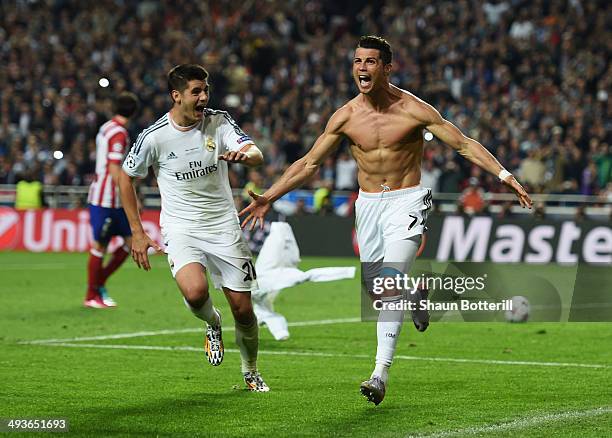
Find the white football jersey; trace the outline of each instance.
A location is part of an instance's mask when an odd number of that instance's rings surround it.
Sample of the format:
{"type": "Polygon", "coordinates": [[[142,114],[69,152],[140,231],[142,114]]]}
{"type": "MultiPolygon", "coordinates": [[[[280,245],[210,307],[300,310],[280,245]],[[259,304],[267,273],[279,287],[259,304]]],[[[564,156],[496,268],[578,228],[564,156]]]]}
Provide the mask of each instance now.
{"type": "Polygon", "coordinates": [[[149,167],[153,167],[161,195],[161,206],[160,225],[164,234],[171,229],[195,229],[201,231],[222,231],[240,224],[233,199],[228,177],[228,163],[217,158],[224,153],[244,149],[253,143],[250,137],[244,133],[226,111],[205,109],[203,120],[189,127],[180,127],[173,121],[168,113],[140,134],[123,163],[123,169],[129,176],[142,178],[146,176],[149,167]]]}

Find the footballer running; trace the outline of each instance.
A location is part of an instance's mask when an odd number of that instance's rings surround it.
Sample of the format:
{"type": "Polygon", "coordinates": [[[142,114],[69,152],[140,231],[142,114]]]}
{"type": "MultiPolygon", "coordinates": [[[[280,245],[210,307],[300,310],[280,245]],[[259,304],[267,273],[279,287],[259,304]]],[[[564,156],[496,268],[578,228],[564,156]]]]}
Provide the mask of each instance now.
{"type": "MultiPolygon", "coordinates": [[[[264,217],[273,202],[313,177],[323,162],[340,144],[343,139],[349,139],[351,152],[358,166],[359,195],[355,205],[357,237],[361,261],[371,265],[375,263],[381,267],[375,275],[409,274],[420,245],[428,213],[432,203],[431,189],[420,186],[423,151],[423,130],[426,129],[474,164],[495,175],[516,194],[522,207],[531,207],[532,201],[521,185],[479,142],[466,136],[450,122],[444,119],[435,108],[411,93],[390,84],[389,79],[392,68],[392,49],[385,39],[375,36],[361,37],[354,53],[352,71],[359,94],[336,111],[329,120],[325,129],[305,156],[293,163],[274,185],[262,195],[250,194],[254,200],[239,215],[247,214],[241,226],[263,226],[264,217]]],[[[377,323],[377,350],[374,369],[369,379],[361,383],[360,392],[370,401],[378,405],[385,397],[388,375],[404,319],[404,311],[380,310],[377,323]]],[[[411,315],[419,332],[425,330],[429,322],[429,312],[417,310],[411,315]]],[[[403,294],[393,288],[384,291],[378,298],[390,303],[400,303],[403,294]]],[[[425,291],[416,290],[410,292],[419,303],[425,299],[425,291]]],[[[367,285],[372,273],[364,273],[367,285]]]]}
{"type": "Polygon", "coordinates": [[[224,356],[221,315],[213,305],[206,274],[207,270],[217,290],[222,289],[230,306],[235,322],[235,338],[240,351],[243,377],[249,391],[266,392],[270,389],[257,370],[258,340],[258,324],[253,310],[250,291],[255,285],[256,274],[251,253],[243,237],[228,178],[228,163],[237,163],[249,166],[258,166],[264,161],[261,151],[226,112],[207,108],[209,97],[208,73],[201,65],[184,64],[174,67],[168,74],[168,88],[173,104],[171,110],[141,133],[124,161],[119,180],[121,195],[132,233],[132,257],[140,269],[151,270],[147,251],[150,247],[160,252],[160,247],[145,233],[137,209],[133,178],[144,178],[151,166],[156,175],[161,197],[160,225],[171,272],[184,298],[185,304],[196,317],[206,322],[205,352],[209,362],[214,366],[220,365],[224,356]]]}

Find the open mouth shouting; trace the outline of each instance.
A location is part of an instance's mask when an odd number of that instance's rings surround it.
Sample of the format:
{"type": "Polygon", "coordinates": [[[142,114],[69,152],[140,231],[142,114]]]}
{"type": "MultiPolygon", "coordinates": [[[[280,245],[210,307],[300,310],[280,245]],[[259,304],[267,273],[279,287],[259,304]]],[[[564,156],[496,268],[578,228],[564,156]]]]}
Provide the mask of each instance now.
{"type": "Polygon", "coordinates": [[[201,118],[203,115],[204,110],[206,106],[205,104],[197,104],[195,107],[195,113],[198,118],[201,118]]]}
{"type": "Polygon", "coordinates": [[[371,75],[367,74],[359,74],[358,77],[360,87],[364,89],[370,87],[372,83],[371,75]]]}

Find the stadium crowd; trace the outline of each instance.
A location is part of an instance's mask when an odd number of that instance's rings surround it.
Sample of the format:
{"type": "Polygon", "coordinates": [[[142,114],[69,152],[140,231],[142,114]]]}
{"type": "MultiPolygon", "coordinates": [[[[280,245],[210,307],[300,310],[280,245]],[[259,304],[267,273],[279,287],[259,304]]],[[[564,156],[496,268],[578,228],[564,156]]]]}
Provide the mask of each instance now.
{"type": "MultiPolygon", "coordinates": [[[[347,1],[299,0],[234,2],[226,0],[193,2],[183,0],[139,1],[100,0],[92,4],[75,0],[20,1],[0,2],[0,184],[13,184],[27,177],[49,185],[88,185],[94,172],[95,133],[110,114],[111,98],[123,89],[136,93],[142,101],[142,111],[130,128],[132,138],[171,107],[164,74],[174,65],[184,62],[200,62],[211,73],[212,95],[209,107],[227,109],[264,152],[266,165],[258,171],[245,172],[239,165],[230,173],[233,187],[264,187],[310,147],[334,110],[356,94],[351,74],[352,53],[360,34],[379,34],[388,39],[394,50],[392,82],[433,104],[447,118],[484,145],[534,193],[571,193],[612,197],[612,134],[611,111],[612,67],[609,63],[612,33],[606,24],[611,19],[612,3],[603,0],[531,1],[512,0],[411,2],[408,7],[401,1],[347,1]],[[63,159],[54,158],[54,151],[62,151],[63,159]]],[[[486,175],[433,138],[427,145],[423,166],[423,184],[439,192],[460,192],[474,185],[493,192],[505,190],[493,177],[486,175]]],[[[356,167],[345,144],[324,166],[311,188],[356,190],[356,167]]]]}

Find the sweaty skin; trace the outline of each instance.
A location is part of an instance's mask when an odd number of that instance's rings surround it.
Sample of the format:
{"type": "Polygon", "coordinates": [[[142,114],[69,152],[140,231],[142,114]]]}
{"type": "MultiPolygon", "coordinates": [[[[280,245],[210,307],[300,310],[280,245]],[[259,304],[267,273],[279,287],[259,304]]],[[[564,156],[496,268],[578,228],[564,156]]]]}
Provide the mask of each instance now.
{"type": "MultiPolygon", "coordinates": [[[[494,156],[477,141],[466,136],[450,122],[444,119],[435,108],[412,94],[389,83],[391,64],[384,64],[377,49],[356,48],[353,64],[353,77],[360,93],[332,115],[324,131],[307,154],[292,164],[273,186],[262,195],[249,192],[253,200],[239,215],[248,214],[242,223],[243,228],[249,223],[252,230],[259,221],[262,228],[265,215],[273,202],[313,177],[327,156],[335,150],[345,137],[351,141],[351,152],[358,166],[358,180],[360,189],[367,192],[399,189],[419,185],[421,177],[420,170],[423,153],[423,142],[422,131],[426,129],[467,159],[487,171],[497,176],[503,168],[494,156]]],[[[532,202],[527,193],[513,176],[508,176],[503,182],[515,192],[522,206],[531,208],[532,202]]]]}

